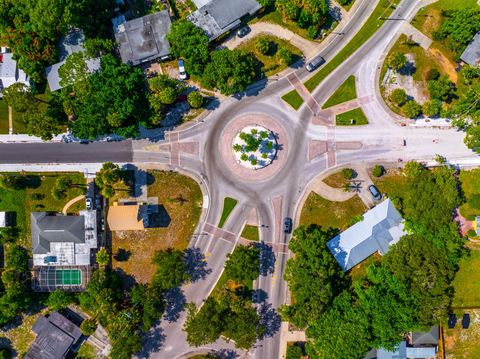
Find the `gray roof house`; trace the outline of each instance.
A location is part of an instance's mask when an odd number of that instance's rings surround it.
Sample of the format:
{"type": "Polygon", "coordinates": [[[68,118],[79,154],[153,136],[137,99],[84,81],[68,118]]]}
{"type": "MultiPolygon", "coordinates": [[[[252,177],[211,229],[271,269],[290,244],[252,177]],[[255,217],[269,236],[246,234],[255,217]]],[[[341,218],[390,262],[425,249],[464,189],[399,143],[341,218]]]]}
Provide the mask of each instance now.
{"type": "Polygon", "coordinates": [[[27,76],[24,71],[17,67],[17,61],[13,58],[13,54],[9,52],[5,52],[6,48],[2,48],[2,52],[0,52],[0,97],[2,97],[1,92],[3,89],[8,87],[18,82],[23,83],[25,86],[30,87],[30,82],[27,76]]]}
{"type": "Polygon", "coordinates": [[[58,312],[54,311],[48,317],[42,316],[37,320],[32,328],[32,330],[37,336],[24,358],[27,359],[58,359],[65,358],[69,351],[79,340],[82,335],[80,328],[58,312]]]}
{"type": "Polygon", "coordinates": [[[166,58],[170,53],[170,45],[165,37],[170,32],[171,20],[168,11],[164,10],[122,23],[119,19],[113,21],[115,37],[116,41],[119,46],[120,55],[122,62],[133,66],[160,58],[166,58]]]}
{"type": "Polygon", "coordinates": [[[470,44],[467,47],[460,57],[461,60],[471,66],[480,66],[480,32],[478,32],[474,37],[470,44]]]}
{"type": "MultiPolygon", "coordinates": [[[[64,64],[68,56],[73,53],[82,52],[84,51],[83,43],[85,39],[83,32],[80,30],[73,30],[61,38],[58,46],[60,62],[47,67],[46,67],[45,71],[50,90],[55,92],[63,87],[60,84],[60,77],[58,71],[60,67],[64,64]]],[[[93,59],[85,59],[89,74],[90,73],[100,70],[100,58],[95,58],[93,59]]]]}
{"type": "Polygon", "coordinates": [[[233,1],[229,0],[212,0],[208,1],[204,0],[194,0],[195,4],[197,5],[198,9],[186,18],[198,27],[204,30],[211,42],[223,34],[239,26],[243,17],[247,15],[253,15],[263,7],[255,0],[237,0],[233,1]]]}
{"type": "Polygon", "coordinates": [[[387,199],[364,214],[363,220],[355,224],[329,241],[327,245],[330,251],[344,271],[347,271],[364,260],[371,255],[378,251],[383,256],[388,250],[390,245],[394,244],[405,234],[403,224],[403,219],[400,214],[395,208],[390,199],[387,199]]]}
{"type": "Polygon", "coordinates": [[[50,215],[45,212],[31,212],[31,219],[33,266],[64,266],[87,265],[91,265],[91,249],[97,249],[97,238],[96,211],[81,211],[79,216],[50,215]]]}

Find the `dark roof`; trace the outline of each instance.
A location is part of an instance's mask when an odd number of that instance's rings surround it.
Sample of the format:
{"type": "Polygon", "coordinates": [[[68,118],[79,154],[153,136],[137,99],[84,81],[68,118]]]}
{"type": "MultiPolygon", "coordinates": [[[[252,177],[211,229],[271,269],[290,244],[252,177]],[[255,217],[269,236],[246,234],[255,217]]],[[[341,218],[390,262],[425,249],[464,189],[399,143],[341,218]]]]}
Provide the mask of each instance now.
{"type": "Polygon", "coordinates": [[[32,253],[34,254],[47,254],[50,250],[50,242],[85,243],[85,218],[81,216],[49,215],[45,212],[31,212],[32,253]]]}
{"type": "Polygon", "coordinates": [[[463,61],[468,64],[472,66],[476,66],[480,65],[480,32],[478,32],[475,36],[471,42],[462,54],[460,58],[463,61]]]}
{"type": "Polygon", "coordinates": [[[432,326],[429,332],[413,332],[412,335],[412,346],[416,347],[425,346],[434,346],[438,345],[439,339],[439,327],[437,326],[432,326]]]}
{"type": "Polygon", "coordinates": [[[119,46],[120,55],[123,63],[134,65],[149,61],[169,55],[170,51],[170,46],[166,38],[171,26],[171,21],[168,11],[165,10],[126,22],[118,27],[118,32],[115,33],[115,38],[119,46]]]}
{"type": "Polygon", "coordinates": [[[237,0],[233,1],[229,0],[212,0],[207,4],[188,16],[188,19],[197,26],[203,29],[211,41],[220,36],[224,33],[240,25],[240,19],[247,15],[254,15],[262,6],[255,0],[237,0]]]}
{"type": "Polygon", "coordinates": [[[54,310],[48,317],[43,316],[39,318],[32,328],[32,330],[38,335],[26,355],[24,359],[57,359],[64,358],[72,346],[78,341],[82,334],[79,328],[65,317],[54,310]]]}

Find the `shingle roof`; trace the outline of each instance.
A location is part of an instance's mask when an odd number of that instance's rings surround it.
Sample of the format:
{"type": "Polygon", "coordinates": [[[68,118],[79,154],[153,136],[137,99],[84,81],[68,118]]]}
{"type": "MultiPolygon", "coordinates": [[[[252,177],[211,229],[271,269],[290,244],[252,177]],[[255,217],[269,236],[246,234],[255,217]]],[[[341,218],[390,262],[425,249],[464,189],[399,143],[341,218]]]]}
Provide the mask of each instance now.
{"type": "Polygon", "coordinates": [[[153,14],[148,15],[128,21],[116,28],[115,33],[115,38],[119,46],[120,55],[123,63],[132,65],[136,65],[169,55],[170,51],[170,45],[165,37],[170,32],[171,22],[168,11],[164,10],[153,14]]]}
{"type": "Polygon", "coordinates": [[[8,87],[17,82],[21,82],[28,86],[29,86],[28,78],[24,71],[18,68],[16,59],[15,61],[12,53],[2,53],[0,55],[1,59],[0,64],[0,90],[8,87]]]}
{"type": "Polygon", "coordinates": [[[327,243],[328,248],[342,268],[346,271],[358,264],[377,251],[384,255],[388,250],[389,246],[395,243],[405,234],[403,230],[403,220],[401,216],[394,206],[390,199],[387,199],[364,214],[363,220],[357,223],[335,237],[327,243]]]}
{"type": "Polygon", "coordinates": [[[85,218],[82,216],[77,216],[49,215],[45,212],[31,212],[31,219],[32,245],[32,254],[47,254],[50,250],[50,242],[57,242],[85,243],[85,218]]]}
{"type": "Polygon", "coordinates": [[[421,346],[427,346],[438,345],[439,341],[439,327],[437,326],[432,326],[429,332],[413,332],[412,337],[412,345],[416,347],[421,346]]]}
{"type": "Polygon", "coordinates": [[[407,350],[405,341],[402,341],[397,349],[393,351],[388,351],[384,349],[378,349],[377,352],[377,359],[406,359],[407,357],[406,352],[407,350]]]}
{"type": "MultiPolygon", "coordinates": [[[[65,64],[65,60],[50,66],[45,69],[47,80],[51,91],[56,91],[62,88],[60,84],[61,79],[58,72],[59,68],[64,64],[65,64]]],[[[99,58],[92,59],[86,59],[85,62],[87,66],[89,74],[99,70],[101,66],[101,62],[99,58]]]]}
{"type": "Polygon", "coordinates": [[[461,60],[468,64],[472,66],[476,66],[480,65],[480,32],[478,32],[465,50],[460,57],[461,60]]]}
{"type": "Polygon", "coordinates": [[[228,31],[234,28],[240,24],[240,19],[245,16],[255,14],[262,6],[255,0],[237,0],[233,1],[229,0],[212,0],[187,17],[195,25],[203,29],[209,38],[213,40],[228,31]]]}

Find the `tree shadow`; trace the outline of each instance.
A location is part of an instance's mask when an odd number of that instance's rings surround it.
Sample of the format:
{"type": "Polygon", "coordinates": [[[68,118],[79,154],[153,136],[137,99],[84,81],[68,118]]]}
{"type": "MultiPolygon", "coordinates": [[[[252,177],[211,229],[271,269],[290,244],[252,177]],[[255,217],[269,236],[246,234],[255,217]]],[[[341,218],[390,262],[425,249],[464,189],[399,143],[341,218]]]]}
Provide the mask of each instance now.
{"type": "Polygon", "coordinates": [[[187,248],[184,253],[184,258],[186,267],[186,271],[190,277],[192,282],[195,282],[201,279],[204,279],[207,275],[211,273],[212,269],[207,268],[208,264],[205,260],[205,256],[204,255],[199,248],[196,247],[192,248],[187,248]]]}
{"type": "Polygon", "coordinates": [[[113,270],[115,273],[120,279],[123,289],[128,290],[129,290],[137,283],[136,279],[132,276],[126,273],[123,269],[117,268],[113,270]]]}
{"type": "Polygon", "coordinates": [[[210,356],[216,359],[233,359],[238,358],[239,355],[238,354],[235,350],[227,349],[221,349],[219,350],[214,350],[208,353],[210,356]]]}
{"type": "Polygon", "coordinates": [[[260,317],[260,325],[265,327],[265,333],[258,339],[262,339],[274,336],[279,330],[281,326],[281,317],[277,311],[273,307],[271,303],[263,303],[259,308],[258,313],[260,317]]]}
{"type": "Polygon", "coordinates": [[[409,76],[413,75],[416,71],[416,67],[414,62],[408,61],[405,66],[402,67],[397,70],[397,73],[403,76],[409,76]]]}
{"type": "Polygon", "coordinates": [[[17,358],[18,356],[18,352],[14,350],[12,344],[11,340],[5,337],[0,337],[0,349],[7,349],[10,353],[10,358],[17,358]]]}
{"type": "Polygon", "coordinates": [[[122,249],[124,248],[119,248],[114,256],[114,259],[119,262],[123,262],[128,261],[132,253],[130,250],[122,249]]]}
{"type": "Polygon", "coordinates": [[[165,292],[164,296],[165,302],[165,309],[163,319],[171,323],[175,322],[179,319],[180,315],[183,311],[186,304],[186,299],[181,288],[177,287],[178,288],[173,288],[165,292]]]}
{"type": "Polygon", "coordinates": [[[259,243],[256,243],[255,246],[257,246],[260,250],[260,265],[259,274],[263,276],[267,276],[268,274],[272,274],[274,271],[276,258],[271,246],[268,245],[263,242],[259,243]]]}
{"type": "Polygon", "coordinates": [[[153,327],[146,333],[142,337],[142,348],[140,352],[136,353],[135,357],[141,359],[145,359],[150,358],[152,354],[156,352],[160,349],[164,342],[166,337],[162,329],[158,326],[153,327]]]}
{"type": "Polygon", "coordinates": [[[268,298],[268,293],[262,289],[256,289],[252,291],[252,302],[255,304],[259,304],[265,302],[268,298]]]}

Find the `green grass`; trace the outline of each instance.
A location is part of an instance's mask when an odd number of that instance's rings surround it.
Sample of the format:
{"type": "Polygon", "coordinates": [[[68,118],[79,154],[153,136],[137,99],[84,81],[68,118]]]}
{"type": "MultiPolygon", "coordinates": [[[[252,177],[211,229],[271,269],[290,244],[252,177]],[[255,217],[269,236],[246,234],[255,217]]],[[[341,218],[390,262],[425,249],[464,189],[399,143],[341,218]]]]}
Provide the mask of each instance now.
{"type": "Polygon", "coordinates": [[[381,177],[377,178],[372,176],[372,180],[377,187],[381,193],[385,193],[391,198],[402,198],[407,188],[407,178],[403,175],[401,171],[396,169],[387,169],[385,174],[381,177]]]}
{"type": "Polygon", "coordinates": [[[97,358],[97,354],[95,349],[93,346],[86,342],[84,342],[80,348],[78,352],[77,358],[84,359],[93,359],[97,358]]]}
{"type": "Polygon", "coordinates": [[[4,99],[0,99],[0,134],[8,134],[9,127],[8,120],[8,106],[5,100],[4,99]]]}
{"type": "Polygon", "coordinates": [[[282,99],[286,102],[293,108],[297,111],[303,103],[304,101],[303,99],[298,92],[295,89],[291,91],[282,96],[282,99]]]}
{"type": "Polygon", "coordinates": [[[293,54],[292,63],[294,63],[300,59],[303,54],[300,50],[289,42],[272,35],[261,34],[261,35],[252,38],[242,43],[237,49],[244,52],[252,54],[257,60],[259,68],[264,72],[267,77],[274,75],[282,71],[288,67],[288,65],[278,60],[276,54],[279,48],[283,47],[289,50],[293,54]],[[271,50],[266,56],[257,50],[255,45],[258,38],[267,38],[272,44],[271,50]]]}
{"type": "MultiPolygon", "coordinates": [[[[380,0],[380,1],[367,21],[347,45],[329,62],[314,75],[304,83],[307,89],[311,92],[338,66],[342,63],[367,41],[378,29],[384,22],[384,19],[392,13],[394,9],[389,0],[380,0]]],[[[396,3],[400,0],[396,0],[392,3],[396,3]]]]}
{"type": "Polygon", "coordinates": [[[306,201],[301,213],[300,224],[303,225],[316,224],[326,228],[337,228],[341,230],[344,230],[352,224],[355,217],[363,214],[366,210],[365,206],[358,196],[355,196],[348,200],[343,202],[333,202],[325,199],[314,192],[311,192],[306,201]]]}
{"type": "Polygon", "coordinates": [[[328,108],[338,104],[340,104],[357,98],[355,76],[351,75],[353,76],[348,77],[343,84],[339,86],[339,87],[325,103],[321,108],[328,108]]]}
{"type": "MultiPolygon", "coordinates": [[[[476,194],[480,194],[480,169],[473,169],[468,171],[462,170],[459,175],[459,178],[461,185],[462,190],[466,200],[468,201],[472,196],[476,194]]],[[[460,212],[462,216],[470,220],[473,220],[475,216],[480,215],[480,210],[469,207],[471,206],[467,203],[464,203],[460,208],[460,212]]]]}
{"type": "Polygon", "coordinates": [[[365,125],[368,124],[368,120],[366,116],[361,108],[357,108],[352,110],[336,115],[336,125],[339,126],[365,125]]]}
{"type": "Polygon", "coordinates": [[[219,223],[218,228],[222,228],[231,212],[232,212],[234,208],[238,202],[236,199],[229,197],[225,197],[224,199],[224,203],[221,217],[219,223]]]}
{"type": "Polygon", "coordinates": [[[453,282],[453,286],[455,290],[454,297],[452,303],[452,307],[465,307],[480,306],[480,251],[471,249],[470,256],[462,259],[459,265],[459,271],[457,272],[453,282]]]}
{"type": "Polygon", "coordinates": [[[241,234],[241,237],[253,241],[259,241],[259,233],[258,226],[248,225],[247,223],[244,228],[241,234]]]}

